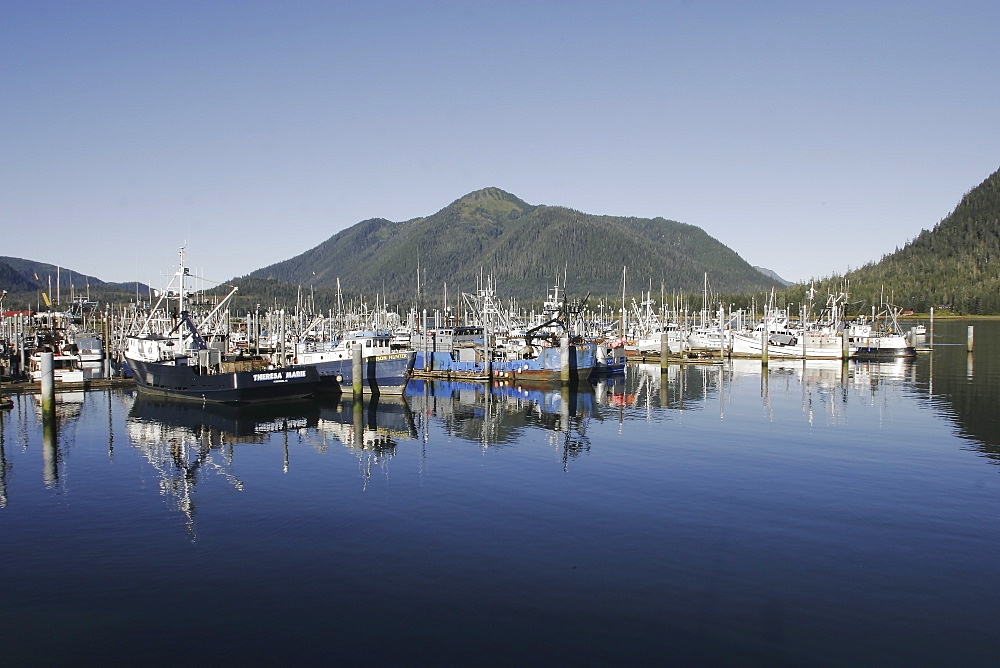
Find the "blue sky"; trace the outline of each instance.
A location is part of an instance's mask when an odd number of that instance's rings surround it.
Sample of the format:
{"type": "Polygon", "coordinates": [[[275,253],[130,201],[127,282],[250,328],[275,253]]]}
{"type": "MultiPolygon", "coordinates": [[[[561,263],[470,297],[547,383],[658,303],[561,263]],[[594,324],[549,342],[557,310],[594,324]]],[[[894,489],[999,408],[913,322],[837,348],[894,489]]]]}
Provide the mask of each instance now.
{"type": "Polygon", "coordinates": [[[533,204],[561,205],[589,213],[668,218],[699,226],[753,264],[768,267],[791,281],[845,272],[894,250],[947,215],[967,192],[1000,167],[1000,89],[997,85],[999,6],[996,2],[713,2],[709,1],[615,2],[211,2],[57,2],[6,0],[0,8],[0,254],[53,263],[108,280],[162,283],[183,243],[197,273],[221,281],[297,255],[361,220],[377,216],[398,221],[431,214],[472,190],[495,185],[533,204]]]}

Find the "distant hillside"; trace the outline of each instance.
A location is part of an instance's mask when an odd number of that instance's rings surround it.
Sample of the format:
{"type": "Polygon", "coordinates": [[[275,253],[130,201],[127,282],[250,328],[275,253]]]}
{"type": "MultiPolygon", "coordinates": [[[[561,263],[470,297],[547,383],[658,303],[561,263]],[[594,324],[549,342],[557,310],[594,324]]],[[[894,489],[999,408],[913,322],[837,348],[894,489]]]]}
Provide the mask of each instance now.
{"type": "Polygon", "coordinates": [[[754,269],[763,274],[770,277],[780,285],[783,286],[789,286],[793,284],[793,282],[784,279],[772,270],[754,265],[754,269]]]}
{"type": "Polygon", "coordinates": [[[564,271],[571,294],[582,297],[587,291],[599,296],[621,294],[622,266],[626,266],[630,294],[652,286],[654,291],[701,293],[706,271],[713,291],[721,293],[749,293],[768,289],[774,282],[698,227],[660,218],[649,219],[592,215],[561,207],[528,204],[499,188],[487,188],[466,195],[431,216],[400,222],[371,218],[342,231],[309,251],[283,262],[252,272],[247,278],[270,279],[296,284],[333,287],[339,277],[344,292],[386,295],[391,303],[411,303],[416,299],[418,264],[423,293],[438,301],[447,282],[449,295],[473,291],[482,275],[493,275],[500,296],[540,301],[552,285],[563,282],[564,271]]]}
{"type": "MultiPolygon", "coordinates": [[[[914,239],[893,253],[843,276],[836,276],[816,284],[821,291],[837,291],[846,281],[852,301],[878,304],[883,293],[886,299],[903,308],[925,313],[931,308],[949,308],[960,314],[1000,314],[1000,171],[997,171],[963,197],[954,210],[931,230],[924,230],[914,239]]],[[[800,298],[805,288],[799,286],[789,291],[790,299],[800,298]]]]}
{"type": "MultiPolygon", "coordinates": [[[[0,257],[0,290],[6,290],[8,294],[4,301],[4,309],[44,308],[43,292],[55,304],[57,296],[62,305],[69,305],[74,297],[89,297],[92,301],[114,303],[126,303],[133,300],[137,288],[135,283],[107,283],[95,277],[52,264],[12,257],[0,257]]],[[[149,290],[147,286],[140,284],[139,289],[144,293],[149,290]]]]}
{"type": "MultiPolygon", "coordinates": [[[[730,249],[697,227],[669,220],[593,215],[561,207],[529,204],[495,187],[468,194],[432,215],[401,222],[370,218],[342,231],[300,255],[229,282],[241,286],[234,304],[241,310],[311,302],[322,311],[334,303],[339,278],[345,299],[384,297],[391,306],[406,306],[416,302],[418,264],[425,306],[436,308],[446,285],[451,303],[461,291],[473,292],[482,276],[493,276],[500,296],[538,303],[552,285],[566,281],[571,295],[580,298],[589,291],[596,298],[620,296],[622,267],[627,267],[629,296],[647,290],[700,295],[706,273],[711,291],[741,301],[738,296],[759,293],[785,281],[768,269],[752,267],[730,249]]],[[[855,312],[866,312],[883,297],[901,307],[921,312],[946,306],[961,314],[999,314],[1000,306],[1000,170],[965,195],[950,215],[893,253],[845,275],[836,275],[815,284],[819,298],[848,286],[855,312]]],[[[64,268],[20,258],[0,257],[0,290],[7,290],[5,308],[33,308],[42,303],[43,291],[68,303],[73,292],[99,302],[126,303],[135,300],[136,283],[114,284],[64,268]]],[[[809,286],[793,284],[782,293],[783,301],[801,303],[809,286]]],[[[145,295],[150,288],[139,284],[138,293],[145,295]]]]}

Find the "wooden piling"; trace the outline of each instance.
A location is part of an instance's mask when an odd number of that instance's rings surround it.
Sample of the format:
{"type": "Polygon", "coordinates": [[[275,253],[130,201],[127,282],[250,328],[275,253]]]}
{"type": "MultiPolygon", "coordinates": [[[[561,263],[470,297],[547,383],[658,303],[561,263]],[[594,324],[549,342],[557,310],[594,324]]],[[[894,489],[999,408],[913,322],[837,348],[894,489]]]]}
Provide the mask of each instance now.
{"type": "Polygon", "coordinates": [[[660,339],[660,365],[661,373],[665,371],[668,367],[668,362],[670,351],[669,352],[668,334],[665,332],[661,332],[660,339]]]}
{"type": "Polygon", "coordinates": [[[933,349],[934,335],[934,309],[932,306],[930,309],[930,323],[929,340],[928,338],[930,348],[933,349]]]}
{"type": "Polygon", "coordinates": [[[570,357],[569,338],[565,336],[560,339],[561,362],[560,371],[560,382],[567,385],[570,381],[570,357]]]}
{"type": "Polygon", "coordinates": [[[360,402],[363,397],[363,376],[362,353],[361,345],[355,345],[352,351],[352,391],[354,402],[360,402]]]}
{"type": "Polygon", "coordinates": [[[40,382],[41,404],[43,416],[50,412],[54,413],[55,403],[54,362],[54,354],[51,352],[44,352],[40,354],[40,372],[41,370],[40,382]]]}

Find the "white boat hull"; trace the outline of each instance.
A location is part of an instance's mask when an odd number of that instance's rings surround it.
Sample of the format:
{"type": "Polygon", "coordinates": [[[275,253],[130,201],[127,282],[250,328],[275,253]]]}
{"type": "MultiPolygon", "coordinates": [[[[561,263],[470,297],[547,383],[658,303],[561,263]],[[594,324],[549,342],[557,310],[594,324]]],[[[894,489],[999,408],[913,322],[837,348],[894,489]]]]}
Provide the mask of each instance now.
{"type": "MultiPolygon", "coordinates": [[[[843,359],[843,346],[840,335],[807,333],[794,338],[786,344],[776,343],[768,343],[768,357],[803,359],[843,359]]],[[[763,353],[762,341],[758,333],[754,335],[733,332],[732,337],[732,352],[733,356],[762,357],[763,353]]]]}

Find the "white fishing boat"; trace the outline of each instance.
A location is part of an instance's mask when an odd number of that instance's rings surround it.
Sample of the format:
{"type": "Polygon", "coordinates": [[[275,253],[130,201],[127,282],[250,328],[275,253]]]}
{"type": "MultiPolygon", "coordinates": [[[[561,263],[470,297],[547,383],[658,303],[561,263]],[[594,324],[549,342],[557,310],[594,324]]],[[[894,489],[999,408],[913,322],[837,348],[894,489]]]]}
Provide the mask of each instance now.
{"type": "Polygon", "coordinates": [[[687,342],[687,336],[675,321],[662,312],[658,314],[653,309],[654,301],[647,293],[647,298],[638,303],[632,299],[632,322],[630,326],[631,334],[625,348],[627,356],[659,355],[662,350],[663,337],[666,336],[668,352],[676,355],[684,352],[687,342]]]}
{"type": "Polygon", "coordinates": [[[52,353],[53,380],[57,383],[79,383],[88,378],[100,377],[103,365],[104,349],[102,340],[93,334],[83,333],[73,321],[72,313],[54,312],[44,312],[33,315],[35,331],[34,340],[31,346],[33,350],[27,361],[28,371],[32,380],[38,382],[41,378],[41,354],[52,353]]]}
{"type": "Polygon", "coordinates": [[[897,327],[887,326],[880,326],[864,319],[860,319],[848,324],[847,332],[849,336],[851,357],[864,360],[877,360],[912,357],[916,357],[916,348],[911,345],[907,337],[897,327]]]}
{"type": "Polygon", "coordinates": [[[731,346],[727,332],[721,327],[708,325],[710,326],[699,326],[692,329],[688,336],[687,342],[689,349],[696,351],[721,351],[725,354],[730,352],[731,346]]]}
{"type": "Polygon", "coordinates": [[[762,357],[766,338],[768,356],[778,358],[814,359],[842,359],[844,351],[842,337],[835,329],[828,327],[816,327],[808,330],[799,325],[791,325],[785,309],[772,309],[766,318],[749,331],[735,331],[731,333],[732,356],[755,357],[762,357]]]}

